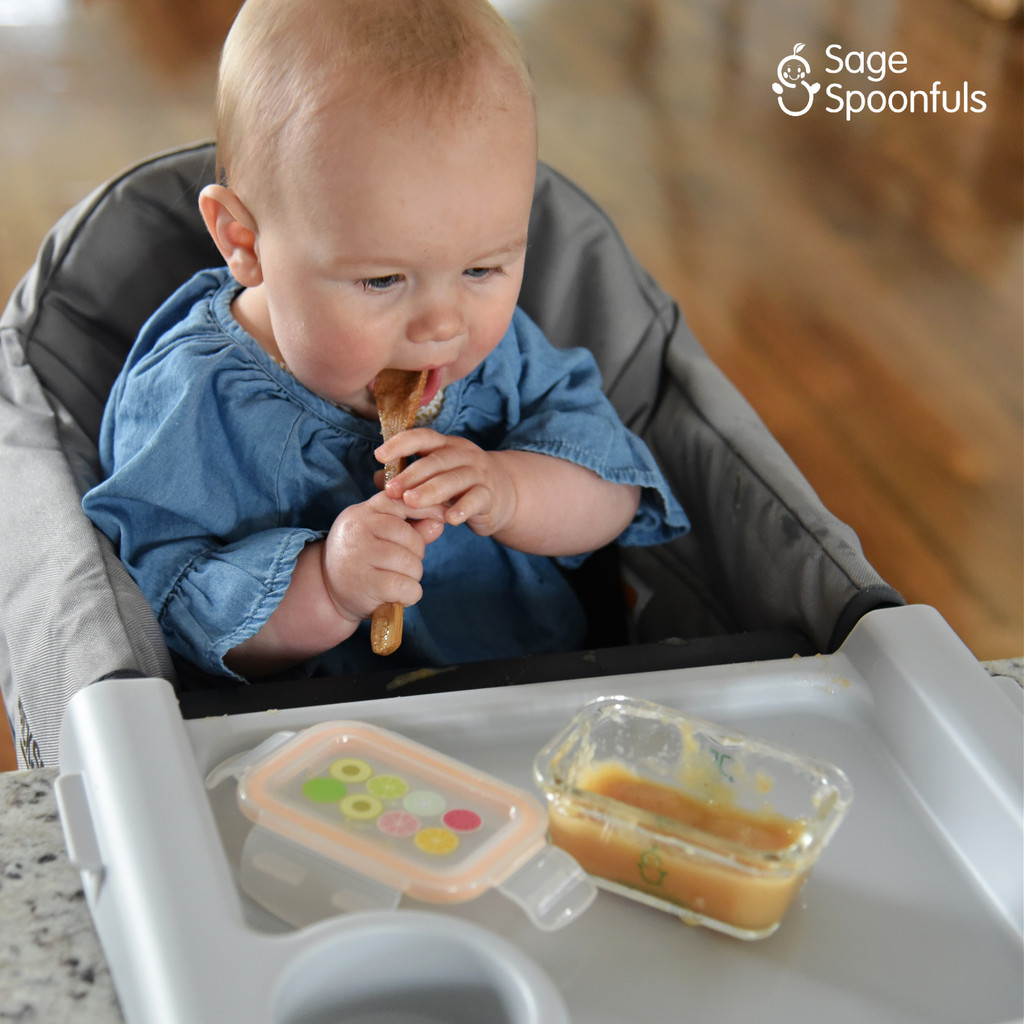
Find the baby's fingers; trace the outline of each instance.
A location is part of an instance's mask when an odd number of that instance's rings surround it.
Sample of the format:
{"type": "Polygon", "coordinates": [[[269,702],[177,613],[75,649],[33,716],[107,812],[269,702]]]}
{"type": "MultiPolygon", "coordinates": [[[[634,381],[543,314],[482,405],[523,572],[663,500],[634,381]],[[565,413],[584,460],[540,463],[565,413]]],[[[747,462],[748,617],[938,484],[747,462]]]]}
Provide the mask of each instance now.
{"type": "Polygon", "coordinates": [[[448,509],[445,515],[447,523],[454,526],[468,521],[475,532],[483,536],[491,535],[498,527],[491,520],[490,515],[494,506],[494,496],[491,490],[482,484],[468,488],[448,509]]]}
{"type": "Polygon", "coordinates": [[[415,520],[431,520],[442,525],[446,522],[446,508],[442,503],[426,504],[416,507],[411,507],[404,502],[400,496],[395,496],[389,491],[380,491],[366,503],[377,511],[386,513],[402,520],[410,519],[415,520]]]}
{"type": "MultiPolygon", "coordinates": [[[[422,467],[418,462],[414,471],[412,467],[386,485],[388,495],[403,501],[410,511],[447,505],[480,485],[480,476],[471,467],[461,463],[451,466],[438,465],[431,456],[422,467]]],[[[445,517],[450,523],[451,517],[445,517]]]]}
{"type": "Polygon", "coordinates": [[[442,534],[445,525],[443,521],[438,521],[432,519],[410,520],[410,524],[417,532],[425,544],[430,544],[442,534]]]}
{"type": "Polygon", "coordinates": [[[448,441],[446,436],[427,428],[416,428],[400,432],[381,444],[374,452],[375,458],[383,464],[416,455],[421,456],[445,446],[448,441]]]}
{"type": "Polygon", "coordinates": [[[458,439],[447,439],[448,443],[421,455],[419,459],[410,464],[387,484],[386,491],[391,497],[404,500],[409,507],[421,507],[448,502],[460,496],[485,477],[486,455],[470,443],[458,443],[458,439]]]}

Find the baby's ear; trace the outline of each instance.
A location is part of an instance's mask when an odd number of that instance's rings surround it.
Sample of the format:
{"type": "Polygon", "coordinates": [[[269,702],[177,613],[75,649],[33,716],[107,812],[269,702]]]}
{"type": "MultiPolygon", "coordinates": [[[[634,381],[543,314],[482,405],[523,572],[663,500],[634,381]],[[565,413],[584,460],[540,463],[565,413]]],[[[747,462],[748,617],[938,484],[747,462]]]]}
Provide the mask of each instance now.
{"type": "Polygon", "coordinates": [[[236,280],[245,287],[255,287],[262,283],[262,272],[259,259],[258,230],[256,222],[243,202],[230,188],[220,185],[208,185],[200,193],[199,206],[206,227],[236,280]]]}

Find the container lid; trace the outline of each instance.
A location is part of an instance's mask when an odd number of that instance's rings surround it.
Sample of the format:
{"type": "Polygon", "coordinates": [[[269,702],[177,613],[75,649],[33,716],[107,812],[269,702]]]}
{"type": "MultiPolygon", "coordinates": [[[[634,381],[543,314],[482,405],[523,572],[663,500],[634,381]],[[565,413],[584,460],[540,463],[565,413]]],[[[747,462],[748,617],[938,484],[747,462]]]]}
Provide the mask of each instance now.
{"type": "Polygon", "coordinates": [[[231,774],[238,778],[238,802],[244,814],[262,828],[326,860],[325,871],[339,867],[374,880],[382,886],[427,902],[462,902],[496,886],[521,905],[539,927],[558,928],[583,911],[595,897],[592,885],[573,859],[546,844],[546,811],[533,795],[399,735],[363,722],[341,721],[321,724],[295,734],[276,734],[255,749],[216,768],[207,779],[209,787],[231,774]]]}

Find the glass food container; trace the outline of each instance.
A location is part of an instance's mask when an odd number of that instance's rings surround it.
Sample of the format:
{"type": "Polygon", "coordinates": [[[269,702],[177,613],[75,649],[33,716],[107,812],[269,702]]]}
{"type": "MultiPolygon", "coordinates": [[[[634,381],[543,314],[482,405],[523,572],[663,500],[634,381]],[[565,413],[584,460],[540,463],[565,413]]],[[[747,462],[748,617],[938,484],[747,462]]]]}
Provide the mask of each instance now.
{"type": "Polygon", "coordinates": [[[520,905],[539,929],[559,929],[585,910],[596,894],[591,881],[565,852],[547,844],[544,808],[535,796],[393,732],[359,721],[327,722],[296,733],[281,733],[218,766],[206,780],[210,789],[229,775],[238,779],[238,807],[255,825],[245,841],[240,868],[241,887],[255,900],[287,922],[300,927],[338,912],[396,906],[402,895],[428,903],[457,903],[472,899],[493,887],[520,905]]]}
{"type": "Polygon", "coordinates": [[[739,938],[757,940],[773,933],[851,804],[852,789],[844,773],[836,767],[658,705],[625,697],[605,697],[589,703],[536,757],[533,773],[547,800],[551,841],[569,853],[603,888],[739,938]]]}

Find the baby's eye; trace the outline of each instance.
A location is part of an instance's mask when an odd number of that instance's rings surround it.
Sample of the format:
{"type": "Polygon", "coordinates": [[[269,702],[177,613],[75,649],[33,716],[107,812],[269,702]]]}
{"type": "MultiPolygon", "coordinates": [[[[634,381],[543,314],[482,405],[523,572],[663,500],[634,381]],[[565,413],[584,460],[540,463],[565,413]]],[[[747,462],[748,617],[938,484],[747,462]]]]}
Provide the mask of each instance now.
{"type": "Polygon", "coordinates": [[[385,291],[398,283],[402,280],[402,276],[398,274],[383,275],[384,276],[361,279],[359,283],[365,291],[385,291]]]}
{"type": "Polygon", "coordinates": [[[501,267],[474,267],[466,269],[463,274],[473,280],[484,280],[492,276],[500,275],[504,272],[501,267]]]}

